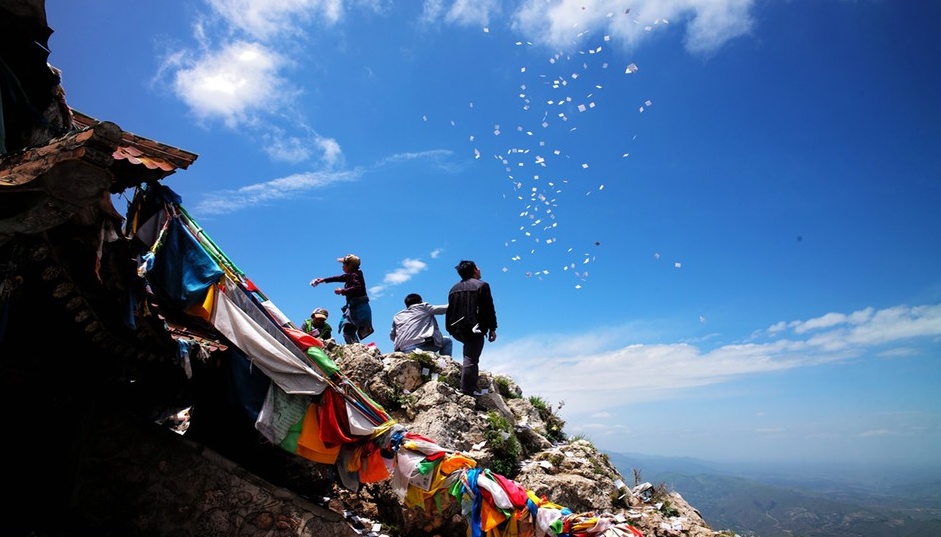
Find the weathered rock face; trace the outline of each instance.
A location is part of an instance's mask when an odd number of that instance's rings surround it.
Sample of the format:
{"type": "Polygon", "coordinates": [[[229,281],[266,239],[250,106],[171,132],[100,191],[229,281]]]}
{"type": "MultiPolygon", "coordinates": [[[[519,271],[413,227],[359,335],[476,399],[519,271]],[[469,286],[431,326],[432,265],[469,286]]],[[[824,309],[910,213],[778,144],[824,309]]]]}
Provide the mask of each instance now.
{"type": "MultiPolygon", "coordinates": [[[[488,468],[513,480],[537,496],[577,513],[608,514],[636,528],[647,537],[686,535],[700,537],[717,534],[679,494],[649,484],[627,483],[607,457],[586,440],[564,440],[564,434],[554,430],[561,422],[550,410],[537,408],[510,379],[496,377],[482,370],[478,387],[486,393],[474,399],[459,392],[460,364],[452,358],[423,353],[381,355],[373,348],[355,344],[328,347],[328,352],[344,372],[408,430],[431,439],[447,450],[458,451],[475,460],[480,468],[488,468]],[[502,421],[510,427],[496,434],[494,424],[502,421]],[[647,494],[635,493],[646,488],[647,494]]],[[[422,509],[404,507],[388,482],[363,486],[355,493],[338,489],[337,494],[343,507],[397,529],[394,533],[405,536],[465,536],[469,524],[454,501],[422,509]]]]}

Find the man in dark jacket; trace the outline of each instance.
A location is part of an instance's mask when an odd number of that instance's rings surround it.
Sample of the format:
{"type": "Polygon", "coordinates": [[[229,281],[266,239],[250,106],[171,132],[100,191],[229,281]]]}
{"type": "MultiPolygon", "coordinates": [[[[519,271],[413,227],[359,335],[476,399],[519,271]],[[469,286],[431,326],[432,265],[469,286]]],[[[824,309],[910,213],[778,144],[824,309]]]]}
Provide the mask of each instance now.
{"type": "Polygon", "coordinates": [[[483,349],[485,337],[490,342],[495,342],[497,323],[495,308],[489,284],[481,280],[481,272],[474,262],[469,260],[463,260],[455,267],[462,280],[450,289],[445,321],[447,330],[452,337],[463,344],[463,359],[460,391],[467,395],[474,395],[477,388],[479,368],[479,359],[483,349]]]}

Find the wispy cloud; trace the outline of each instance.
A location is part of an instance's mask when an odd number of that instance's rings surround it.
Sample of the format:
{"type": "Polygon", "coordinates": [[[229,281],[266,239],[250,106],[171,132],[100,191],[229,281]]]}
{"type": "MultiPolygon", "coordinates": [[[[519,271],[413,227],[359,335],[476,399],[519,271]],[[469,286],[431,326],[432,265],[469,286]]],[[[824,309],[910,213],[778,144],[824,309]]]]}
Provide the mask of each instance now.
{"type": "MultiPolygon", "coordinates": [[[[344,2],[340,0],[282,0],[278,2],[270,2],[266,0],[207,0],[213,12],[229,26],[262,41],[302,33],[302,25],[316,19],[328,25],[336,24],[344,16],[344,2]]],[[[364,2],[360,5],[369,5],[364,2]]]]}
{"type": "Polygon", "coordinates": [[[580,36],[587,33],[602,32],[611,36],[613,44],[625,48],[634,48],[654,33],[675,24],[685,24],[684,41],[687,51],[697,54],[710,54],[730,40],[749,33],[753,25],[751,10],[755,0],[640,0],[627,3],[616,0],[599,0],[587,3],[583,0],[561,0],[550,5],[543,0],[525,0],[513,16],[514,26],[525,34],[530,41],[557,47],[567,47],[577,42],[580,36]]]}
{"type": "MultiPolygon", "coordinates": [[[[413,277],[426,269],[428,265],[420,259],[406,258],[401,262],[400,266],[384,275],[382,284],[374,286],[369,289],[369,295],[373,297],[378,297],[382,295],[387,288],[397,286],[410,281],[413,277]]],[[[431,255],[432,258],[438,257],[435,254],[441,250],[434,250],[431,255]]]]}
{"type": "Polygon", "coordinates": [[[309,133],[302,135],[288,133],[282,128],[271,125],[267,132],[259,135],[264,150],[272,160],[296,164],[304,162],[315,158],[319,160],[318,164],[325,169],[336,169],[343,166],[345,162],[343,154],[339,144],[336,140],[323,137],[314,133],[309,133]]]}
{"type": "Polygon", "coordinates": [[[421,21],[427,24],[433,24],[442,22],[464,26],[477,26],[486,27],[494,17],[498,17],[501,12],[501,2],[497,0],[455,0],[448,2],[441,0],[426,0],[423,4],[423,9],[421,21]]]}
{"type": "MultiPolygon", "coordinates": [[[[568,333],[539,334],[525,339],[488,346],[486,353],[487,369],[497,374],[509,374],[522,386],[538,386],[540,396],[554,401],[565,400],[568,412],[595,413],[633,403],[657,401],[681,396],[689,390],[794,368],[809,367],[877,354],[885,344],[916,346],[920,340],[941,337],[941,304],[917,306],[900,306],[878,310],[866,309],[841,317],[855,322],[849,330],[837,323],[828,324],[809,338],[794,330],[787,333],[776,332],[776,338],[762,343],[731,344],[709,349],[686,344],[638,344],[612,348],[616,341],[645,338],[635,326],[605,327],[596,332],[573,336],[568,333]]],[[[794,323],[798,327],[806,326],[807,321],[794,323]]]]}
{"type": "Polygon", "coordinates": [[[324,187],[338,182],[351,181],[357,180],[362,174],[362,170],[347,170],[338,172],[313,172],[291,175],[286,177],[242,187],[238,189],[218,191],[204,195],[193,207],[192,212],[198,215],[215,215],[231,213],[252,206],[262,204],[294,196],[298,193],[324,187]]]}
{"type": "MultiPolygon", "coordinates": [[[[452,151],[440,150],[393,155],[368,168],[359,168],[348,170],[330,170],[343,161],[336,141],[319,138],[315,142],[323,149],[324,171],[314,171],[295,174],[245,186],[237,189],[223,190],[203,194],[192,208],[193,215],[208,216],[232,213],[244,209],[278,200],[297,196],[302,193],[326,187],[339,182],[357,181],[381,168],[397,163],[428,160],[435,169],[446,171],[451,168],[441,164],[442,159],[452,154],[452,151]]],[[[437,250],[430,255],[436,257],[439,251],[437,250]]],[[[286,146],[285,151],[291,150],[286,146]]]]}
{"type": "Polygon", "coordinates": [[[438,170],[455,173],[461,170],[465,165],[454,160],[454,152],[450,150],[440,149],[417,152],[407,152],[399,153],[388,156],[376,163],[373,167],[377,168],[419,160],[424,161],[433,166],[438,170]]]}
{"type": "Polygon", "coordinates": [[[880,429],[876,430],[870,430],[862,432],[859,436],[864,437],[872,437],[893,436],[899,434],[893,431],[886,429],[880,429]]]}

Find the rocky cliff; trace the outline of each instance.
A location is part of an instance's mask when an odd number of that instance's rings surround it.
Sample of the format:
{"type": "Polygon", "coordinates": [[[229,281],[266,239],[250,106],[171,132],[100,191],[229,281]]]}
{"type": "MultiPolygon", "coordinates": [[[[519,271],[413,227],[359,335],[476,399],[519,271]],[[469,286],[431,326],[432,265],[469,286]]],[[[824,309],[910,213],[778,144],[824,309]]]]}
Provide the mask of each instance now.
{"type": "MultiPolygon", "coordinates": [[[[476,398],[459,393],[460,363],[451,358],[422,352],[381,354],[375,348],[362,345],[337,345],[329,341],[327,351],[343,371],[409,431],[434,440],[441,447],[465,454],[482,468],[489,469],[513,480],[536,496],[581,515],[585,521],[600,520],[597,531],[607,524],[631,527],[647,537],[672,536],[711,536],[721,532],[714,531],[678,492],[659,485],[642,482],[640,474],[624,478],[605,456],[585,439],[567,438],[563,422],[539,396],[529,396],[509,378],[494,376],[482,368],[478,387],[483,393],[476,398]]],[[[379,523],[382,527],[365,525],[387,535],[464,536],[468,531],[468,522],[460,506],[445,493],[422,505],[405,505],[388,480],[358,487],[356,492],[338,485],[333,507],[355,513],[358,518],[379,523]]],[[[582,530],[581,535],[621,535],[611,530],[594,533],[582,530]]]]}

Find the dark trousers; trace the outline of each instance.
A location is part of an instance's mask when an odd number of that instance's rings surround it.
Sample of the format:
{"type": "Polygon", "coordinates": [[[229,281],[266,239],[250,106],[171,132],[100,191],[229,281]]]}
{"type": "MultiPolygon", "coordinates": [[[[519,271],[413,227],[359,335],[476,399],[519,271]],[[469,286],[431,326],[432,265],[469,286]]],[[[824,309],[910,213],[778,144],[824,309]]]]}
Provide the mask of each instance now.
{"type": "Polygon", "coordinates": [[[466,394],[472,394],[477,388],[479,369],[479,360],[484,346],[485,338],[485,334],[471,334],[465,337],[463,343],[463,359],[461,379],[461,391],[466,394]]]}
{"type": "Polygon", "coordinates": [[[358,335],[357,330],[357,326],[354,324],[348,322],[343,324],[342,331],[344,338],[345,343],[349,344],[354,343],[358,343],[361,341],[358,335]]]}

